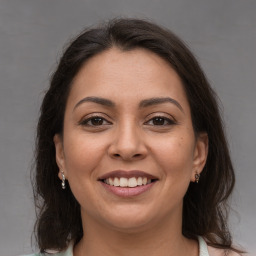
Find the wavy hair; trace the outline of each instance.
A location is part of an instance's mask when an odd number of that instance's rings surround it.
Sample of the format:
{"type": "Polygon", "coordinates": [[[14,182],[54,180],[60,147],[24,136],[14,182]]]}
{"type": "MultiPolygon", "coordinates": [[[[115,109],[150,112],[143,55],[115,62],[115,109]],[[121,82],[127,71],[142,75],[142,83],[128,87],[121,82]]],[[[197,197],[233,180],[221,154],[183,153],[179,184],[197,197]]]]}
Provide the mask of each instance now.
{"type": "Polygon", "coordinates": [[[170,31],[148,21],[135,19],[115,19],[96,27],[85,30],[73,40],[64,52],[50,82],[50,86],[43,99],[37,129],[35,160],[35,172],[32,179],[37,216],[35,227],[36,241],[41,252],[51,248],[63,250],[71,240],[77,242],[82,238],[83,234],[79,204],[74,197],[68,185],[66,189],[62,191],[58,174],[59,170],[56,162],[53,138],[55,134],[61,134],[63,129],[63,122],[66,103],[73,80],[84,63],[94,56],[113,47],[117,47],[124,51],[128,51],[137,48],[144,48],[156,54],[168,62],[181,78],[190,107],[193,126],[195,133],[207,132],[209,141],[209,148],[208,157],[198,185],[191,182],[184,198],[183,209],[183,223],[182,230],[184,237],[196,239],[198,235],[203,236],[210,246],[240,252],[232,247],[232,237],[228,228],[227,221],[229,209],[228,199],[233,189],[235,181],[234,172],[225,136],[217,98],[197,61],[186,45],[175,35],[170,31]]]}

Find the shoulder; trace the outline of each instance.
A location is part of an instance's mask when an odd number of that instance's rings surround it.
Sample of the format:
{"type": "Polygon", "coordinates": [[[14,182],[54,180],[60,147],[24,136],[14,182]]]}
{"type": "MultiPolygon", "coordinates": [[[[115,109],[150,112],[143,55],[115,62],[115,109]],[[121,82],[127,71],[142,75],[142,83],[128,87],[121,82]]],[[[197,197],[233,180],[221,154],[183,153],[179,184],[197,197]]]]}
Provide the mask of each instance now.
{"type": "Polygon", "coordinates": [[[66,250],[62,251],[47,250],[47,252],[43,253],[38,253],[26,255],[19,255],[22,256],[73,256],[73,243],[70,243],[66,250]]]}
{"type": "Polygon", "coordinates": [[[200,237],[198,237],[199,244],[200,256],[241,256],[240,254],[235,252],[231,250],[228,251],[224,249],[215,248],[208,245],[207,244],[203,237],[198,236],[200,237]]]}
{"type": "Polygon", "coordinates": [[[35,254],[21,255],[18,256],[59,256],[63,254],[57,253],[33,253],[35,254]]]}
{"type": "Polygon", "coordinates": [[[231,250],[227,253],[226,250],[222,249],[219,249],[209,246],[208,247],[209,256],[239,256],[241,255],[231,250]]]}
{"type": "Polygon", "coordinates": [[[21,256],[72,256],[72,254],[67,254],[67,252],[65,251],[62,252],[50,253],[45,252],[47,253],[38,253],[26,255],[18,255],[21,256]]]}
{"type": "Polygon", "coordinates": [[[35,253],[33,254],[28,254],[24,255],[24,254],[18,256],[43,256],[43,254],[39,253],[35,253]]]}
{"type": "Polygon", "coordinates": [[[24,254],[18,256],[42,256],[44,254],[36,253],[34,254],[30,254],[22,255],[24,254]]]}

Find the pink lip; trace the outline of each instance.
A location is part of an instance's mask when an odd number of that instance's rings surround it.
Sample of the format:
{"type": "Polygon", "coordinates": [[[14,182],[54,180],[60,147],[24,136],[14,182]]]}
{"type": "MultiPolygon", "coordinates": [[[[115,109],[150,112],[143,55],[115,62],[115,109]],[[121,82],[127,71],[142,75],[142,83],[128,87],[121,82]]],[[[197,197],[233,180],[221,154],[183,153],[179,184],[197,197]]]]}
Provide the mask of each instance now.
{"type": "Polygon", "coordinates": [[[151,189],[152,187],[156,182],[153,182],[148,184],[135,187],[131,188],[132,187],[117,187],[109,185],[102,181],[108,178],[112,178],[116,177],[119,178],[123,177],[128,178],[136,177],[134,178],[142,177],[146,177],[149,179],[154,180],[158,180],[158,178],[152,175],[142,171],[136,170],[127,170],[129,171],[121,170],[114,170],[116,171],[109,172],[99,177],[99,179],[98,179],[106,190],[120,197],[130,197],[137,196],[151,189]]]}
{"type": "Polygon", "coordinates": [[[101,182],[101,183],[106,190],[120,197],[130,197],[137,196],[151,189],[152,187],[156,182],[153,182],[146,185],[143,185],[132,188],[124,187],[117,187],[109,185],[103,182],[101,182]]]}
{"type": "Polygon", "coordinates": [[[115,177],[120,178],[122,177],[129,178],[136,177],[134,178],[143,177],[147,177],[149,179],[156,179],[158,178],[154,176],[145,172],[137,170],[127,170],[129,171],[123,170],[114,170],[116,171],[109,172],[101,176],[100,176],[98,180],[103,180],[109,178],[113,178],[115,177]]]}

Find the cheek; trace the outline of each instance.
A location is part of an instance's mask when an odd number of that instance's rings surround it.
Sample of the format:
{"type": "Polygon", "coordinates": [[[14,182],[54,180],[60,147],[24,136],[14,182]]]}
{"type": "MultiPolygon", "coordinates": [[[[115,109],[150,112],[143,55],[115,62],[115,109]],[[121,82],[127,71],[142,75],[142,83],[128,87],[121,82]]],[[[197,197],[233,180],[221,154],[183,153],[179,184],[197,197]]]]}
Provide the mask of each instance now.
{"type": "Polygon", "coordinates": [[[105,144],[103,140],[100,141],[93,138],[86,136],[82,133],[78,132],[70,133],[69,132],[68,136],[64,137],[65,162],[67,171],[67,173],[73,176],[80,176],[76,178],[83,176],[89,176],[93,175],[93,171],[96,167],[100,160],[103,156],[105,151],[105,144]]]}
{"type": "Polygon", "coordinates": [[[83,208],[90,208],[91,205],[97,205],[98,200],[95,194],[95,182],[97,182],[97,169],[102,158],[104,154],[105,150],[103,141],[101,140],[102,144],[94,139],[89,139],[87,135],[85,139],[84,133],[70,133],[64,138],[65,160],[65,165],[67,174],[67,178],[71,189],[73,194],[79,203],[83,208]]]}
{"type": "Polygon", "coordinates": [[[190,177],[193,166],[193,162],[194,144],[191,136],[188,135],[182,136],[178,136],[167,138],[157,143],[157,145],[155,148],[155,154],[158,162],[162,169],[163,169],[164,175],[170,178],[176,179],[184,177],[190,177]]]}

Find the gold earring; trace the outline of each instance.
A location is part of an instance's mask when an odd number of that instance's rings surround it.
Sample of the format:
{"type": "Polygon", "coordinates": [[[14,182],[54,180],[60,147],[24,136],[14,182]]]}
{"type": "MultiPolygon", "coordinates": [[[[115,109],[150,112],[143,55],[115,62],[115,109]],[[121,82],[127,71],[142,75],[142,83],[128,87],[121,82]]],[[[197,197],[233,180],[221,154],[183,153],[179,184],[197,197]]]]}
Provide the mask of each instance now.
{"type": "Polygon", "coordinates": [[[62,189],[65,189],[66,188],[65,181],[65,176],[63,171],[61,171],[62,179],[62,184],[61,182],[62,189]]]}
{"type": "Polygon", "coordinates": [[[196,170],[195,177],[195,182],[198,183],[200,178],[200,174],[196,173],[198,172],[196,170]]]}

